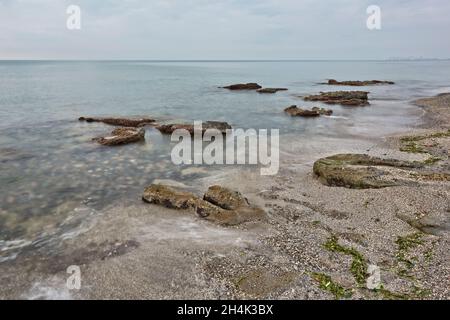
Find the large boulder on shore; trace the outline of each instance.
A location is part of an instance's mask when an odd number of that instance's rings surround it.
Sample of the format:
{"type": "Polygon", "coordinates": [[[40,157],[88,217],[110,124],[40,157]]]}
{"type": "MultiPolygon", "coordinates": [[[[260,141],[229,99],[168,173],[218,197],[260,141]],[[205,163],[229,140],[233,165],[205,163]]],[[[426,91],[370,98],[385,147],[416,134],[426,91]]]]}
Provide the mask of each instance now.
{"type": "Polygon", "coordinates": [[[222,225],[234,225],[253,220],[257,220],[265,217],[265,212],[260,208],[250,205],[247,200],[239,193],[220,186],[212,186],[205,194],[203,199],[192,193],[166,186],[154,184],[145,189],[142,198],[144,202],[163,206],[167,208],[174,209],[192,211],[202,218],[222,225]]]}
{"type": "Polygon", "coordinates": [[[368,96],[369,92],[363,91],[338,91],[336,92],[322,92],[317,95],[312,95],[304,97],[304,101],[319,101],[328,104],[339,104],[347,106],[364,106],[369,105],[368,96]]]}
{"type": "Polygon", "coordinates": [[[95,122],[99,122],[104,123],[109,125],[127,127],[141,127],[150,124],[154,123],[155,121],[154,119],[146,118],[137,119],[127,118],[101,118],[85,117],[81,117],[80,116],[79,121],[85,121],[89,123],[95,122]]]}
{"type": "Polygon", "coordinates": [[[334,79],[329,79],[327,84],[330,85],[350,86],[364,86],[383,85],[391,85],[395,84],[394,82],[390,81],[372,80],[360,81],[338,81],[334,79]]]}
{"type": "Polygon", "coordinates": [[[223,88],[231,90],[257,90],[262,88],[263,87],[256,83],[248,83],[246,84],[235,84],[223,87],[223,88]]]}
{"type": "Polygon", "coordinates": [[[125,128],[118,128],[112,131],[111,135],[109,136],[94,138],[93,141],[95,141],[102,145],[107,146],[115,146],[133,143],[145,140],[145,130],[142,128],[131,128],[133,127],[128,128],[124,127],[125,128]]]}
{"type": "Polygon", "coordinates": [[[365,189],[390,187],[404,184],[406,180],[402,180],[400,175],[396,175],[395,169],[411,169],[424,167],[420,163],[404,161],[392,159],[384,159],[362,154],[340,154],[317,160],[314,164],[313,170],[323,184],[330,186],[343,187],[354,189],[365,189]]]}
{"type": "MultiPolygon", "coordinates": [[[[192,136],[194,133],[194,124],[166,124],[157,126],[156,127],[161,133],[166,134],[172,134],[175,130],[182,129],[187,130],[192,136]]],[[[226,134],[226,130],[230,130],[232,129],[231,125],[226,122],[212,121],[202,122],[202,133],[209,129],[215,129],[219,131],[223,134],[226,134]]]]}

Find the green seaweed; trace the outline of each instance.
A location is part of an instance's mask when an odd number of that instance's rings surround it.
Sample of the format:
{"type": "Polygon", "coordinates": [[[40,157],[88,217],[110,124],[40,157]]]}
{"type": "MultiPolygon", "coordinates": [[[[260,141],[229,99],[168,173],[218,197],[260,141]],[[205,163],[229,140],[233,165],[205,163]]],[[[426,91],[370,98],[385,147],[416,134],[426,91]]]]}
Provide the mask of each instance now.
{"type": "Polygon", "coordinates": [[[423,163],[427,165],[431,165],[443,160],[442,158],[433,156],[430,156],[429,158],[423,161],[423,163]]]}
{"type": "Polygon", "coordinates": [[[414,142],[407,142],[409,143],[405,143],[400,149],[400,151],[404,152],[413,153],[426,153],[428,152],[424,150],[423,147],[418,144],[414,142]]]}
{"type": "Polygon", "coordinates": [[[396,243],[398,247],[396,256],[397,260],[406,268],[402,268],[398,270],[399,275],[406,277],[411,277],[409,271],[414,267],[415,263],[414,258],[408,258],[408,254],[411,249],[415,248],[420,245],[423,245],[423,234],[419,233],[414,233],[409,235],[397,238],[396,243]]]}
{"type": "Polygon", "coordinates": [[[356,281],[360,285],[365,285],[367,276],[367,270],[368,266],[366,261],[364,257],[357,250],[352,247],[347,247],[343,246],[338,243],[338,238],[335,236],[330,237],[324,245],[324,247],[328,250],[333,252],[337,252],[352,256],[353,259],[350,270],[356,281]]]}
{"type": "Polygon", "coordinates": [[[321,273],[313,273],[312,276],[315,280],[319,282],[319,287],[322,289],[331,293],[335,296],[336,299],[349,298],[351,297],[353,293],[351,289],[347,289],[332,280],[331,277],[325,274],[321,273]]]}
{"type": "Polygon", "coordinates": [[[375,289],[375,293],[376,292],[382,295],[383,299],[388,300],[410,300],[411,298],[411,296],[407,294],[393,292],[387,289],[386,290],[382,284],[381,287],[379,289],[375,289]]]}
{"type": "MultiPolygon", "coordinates": [[[[450,137],[450,130],[443,132],[438,132],[427,135],[409,136],[401,138],[400,140],[402,144],[400,151],[404,152],[413,153],[427,153],[429,152],[425,151],[423,146],[417,143],[419,142],[428,139],[437,138],[450,137]]],[[[439,160],[434,161],[430,163],[432,164],[434,163],[439,160]]],[[[429,164],[426,161],[425,164],[429,164]]]]}

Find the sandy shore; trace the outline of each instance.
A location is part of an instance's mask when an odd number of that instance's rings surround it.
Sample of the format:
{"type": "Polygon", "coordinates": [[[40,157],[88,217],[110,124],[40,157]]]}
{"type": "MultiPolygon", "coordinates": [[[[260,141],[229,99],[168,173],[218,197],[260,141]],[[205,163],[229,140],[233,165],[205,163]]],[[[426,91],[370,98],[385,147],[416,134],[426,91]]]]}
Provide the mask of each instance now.
{"type": "Polygon", "coordinates": [[[93,222],[82,235],[66,239],[52,255],[36,253],[4,266],[0,279],[3,287],[0,298],[153,299],[228,299],[261,298],[284,299],[450,299],[450,190],[448,181],[420,181],[416,184],[377,189],[358,190],[327,186],[319,182],[311,170],[315,159],[339,153],[365,153],[375,156],[417,161],[427,160],[431,155],[440,158],[429,167],[436,172],[448,172],[450,137],[437,135],[417,141],[428,153],[401,152],[403,136],[434,135],[450,128],[450,94],[417,101],[425,112],[422,124],[410,132],[375,141],[326,138],[310,144],[289,139],[279,175],[275,177],[262,177],[254,170],[231,169],[223,173],[196,181],[198,190],[205,190],[209,185],[218,183],[240,191],[253,203],[266,209],[267,220],[251,222],[232,227],[221,227],[200,219],[193,214],[163,208],[134,201],[113,205],[101,214],[106,218],[93,222]],[[69,291],[64,284],[68,276],[65,271],[68,265],[81,265],[82,290],[69,291]],[[370,265],[380,269],[381,283],[376,290],[366,289],[366,274],[360,274],[370,265]],[[17,276],[3,276],[13,273],[17,276]]]}

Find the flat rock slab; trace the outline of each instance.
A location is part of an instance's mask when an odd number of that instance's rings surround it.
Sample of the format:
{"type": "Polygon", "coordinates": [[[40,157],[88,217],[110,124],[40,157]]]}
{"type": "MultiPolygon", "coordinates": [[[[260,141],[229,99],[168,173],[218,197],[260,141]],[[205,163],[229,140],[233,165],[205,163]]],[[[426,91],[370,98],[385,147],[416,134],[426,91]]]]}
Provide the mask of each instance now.
{"type": "Polygon", "coordinates": [[[346,106],[364,106],[369,105],[368,96],[369,92],[363,91],[338,91],[336,92],[322,92],[317,95],[312,95],[304,97],[304,101],[319,101],[328,104],[340,104],[346,106]]]}
{"type": "Polygon", "coordinates": [[[293,105],[285,109],[284,111],[290,115],[294,117],[318,117],[322,115],[332,115],[333,111],[332,110],[316,107],[314,107],[310,110],[299,108],[297,106],[293,105]]]}
{"type": "Polygon", "coordinates": [[[115,146],[128,144],[137,142],[145,140],[145,130],[142,128],[137,129],[132,127],[128,128],[124,127],[125,128],[118,128],[112,131],[111,136],[102,137],[94,138],[93,141],[95,141],[102,145],[107,146],[115,146]]]}
{"type": "MultiPolygon", "coordinates": [[[[166,134],[171,134],[176,130],[180,129],[187,130],[192,136],[194,133],[194,125],[192,124],[165,124],[163,125],[156,126],[156,127],[161,133],[166,134]]],[[[215,129],[219,131],[223,134],[226,134],[226,130],[230,130],[232,129],[231,125],[226,122],[212,121],[202,122],[202,133],[209,129],[215,129]]]]}
{"type": "Polygon", "coordinates": [[[394,85],[395,83],[396,82],[388,81],[376,80],[356,81],[338,81],[334,79],[330,79],[327,83],[329,85],[351,86],[364,86],[383,85],[394,85]]]}
{"type": "MultiPolygon", "coordinates": [[[[388,168],[408,170],[413,170],[423,167],[421,163],[403,161],[392,159],[383,159],[361,154],[341,154],[317,160],[313,167],[314,172],[322,183],[329,186],[344,187],[352,189],[361,189],[382,188],[402,185],[408,183],[408,180],[396,175],[402,173],[391,170],[388,168]]],[[[410,173],[407,171],[404,175],[406,176],[410,173]]]]}
{"type": "Polygon", "coordinates": [[[285,88],[263,88],[265,89],[260,89],[256,91],[260,93],[274,94],[278,92],[279,91],[286,91],[289,89],[285,88]]]}
{"type": "Polygon", "coordinates": [[[109,125],[127,127],[141,127],[150,124],[154,123],[155,121],[154,119],[146,118],[139,119],[121,118],[101,118],[85,117],[81,117],[80,116],[79,121],[85,121],[89,123],[95,122],[99,122],[104,123],[109,125]]]}
{"type": "Polygon", "coordinates": [[[223,87],[223,88],[235,91],[236,90],[257,90],[262,88],[263,87],[256,83],[249,83],[245,84],[235,84],[223,87]]]}
{"type": "Polygon", "coordinates": [[[162,185],[154,184],[145,189],[142,199],[148,203],[159,205],[172,209],[191,211],[195,211],[197,215],[202,218],[221,225],[237,225],[241,223],[254,220],[258,220],[265,217],[265,212],[260,208],[250,205],[247,200],[239,193],[220,186],[213,186],[209,188],[202,199],[192,193],[162,185]]]}

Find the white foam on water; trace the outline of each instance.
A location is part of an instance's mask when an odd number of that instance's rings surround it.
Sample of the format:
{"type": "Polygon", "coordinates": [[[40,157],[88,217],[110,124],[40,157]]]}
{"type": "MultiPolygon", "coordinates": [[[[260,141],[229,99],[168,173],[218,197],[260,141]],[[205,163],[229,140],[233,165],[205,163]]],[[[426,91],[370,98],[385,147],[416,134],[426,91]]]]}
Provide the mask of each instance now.
{"type": "Polygon", "coordinates": [[[73,300],[73,296],[65,285],[64,281],[52,281],[56,284],[49,284],[51,283],[46,284],[41,282],[37,282],[33,284],[33,285],[29,291],[23,295],[23,298],[29,300],[73,300]]]}

